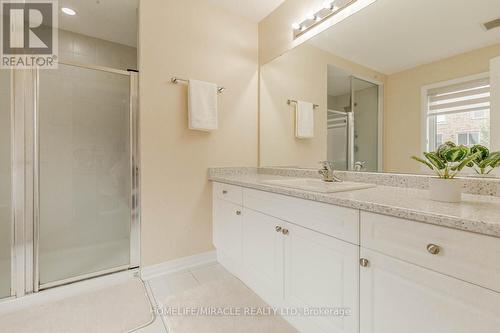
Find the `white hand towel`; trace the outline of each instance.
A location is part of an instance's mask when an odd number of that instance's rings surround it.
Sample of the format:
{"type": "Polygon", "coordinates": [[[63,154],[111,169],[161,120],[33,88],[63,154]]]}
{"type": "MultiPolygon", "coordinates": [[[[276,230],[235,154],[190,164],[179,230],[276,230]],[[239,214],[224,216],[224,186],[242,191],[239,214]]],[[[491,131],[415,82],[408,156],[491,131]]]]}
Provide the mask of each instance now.
{"type": "Polygon", "coordinates": [[[207,131],[218,130],[217,96],[217,86],[216,84],[189,79],[188,96],[189,129],[196,130],[207,131]]]}
{"type": "Polygon", "coordinates": [[[306,102],[302,101],[298,101],[296,104],[296,138],[314,138],[314,107],[313,103],[306,102]]]}

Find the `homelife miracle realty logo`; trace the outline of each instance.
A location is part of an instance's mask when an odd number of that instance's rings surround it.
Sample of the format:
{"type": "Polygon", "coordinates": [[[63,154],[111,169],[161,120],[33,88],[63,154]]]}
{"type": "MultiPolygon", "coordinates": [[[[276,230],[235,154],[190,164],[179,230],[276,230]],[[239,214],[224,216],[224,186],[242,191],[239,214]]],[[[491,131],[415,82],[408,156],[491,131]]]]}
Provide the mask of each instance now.
{"type": "Polygon", "coordinates": [[[1,37],[0,46],[1,51],[0,68],[18,69],[41,68],[49,69],[57,67],[58,37],[58,5],[57,1],[45,0],[0,0],[1,37]]]}

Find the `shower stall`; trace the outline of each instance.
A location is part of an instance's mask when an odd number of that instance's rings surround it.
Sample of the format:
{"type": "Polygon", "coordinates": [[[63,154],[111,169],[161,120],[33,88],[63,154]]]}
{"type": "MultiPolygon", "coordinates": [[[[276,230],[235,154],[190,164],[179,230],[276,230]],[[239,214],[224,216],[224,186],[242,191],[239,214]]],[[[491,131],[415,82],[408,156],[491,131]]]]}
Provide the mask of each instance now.
{"type": "Polygon", "coordinates": [[[381,159],[382,136],[381,115],[381,92],[379,84],[357,78],[353,74],[333,66],[329,66],[328,79],[328,103],[327,126],[327,159],[335,162],[336,169],[341,170],[367,171],[374,172],[382,170],[381,159]]]}
{"type": "Polygon", "coordinates": [[[41,290],[89,278],[138,267],[140,259],[140,248],[138,117],[138,72],[66,62],[59,64],[58,69],[42,70],[0,70],[0,298],[17,297],[41,290]]]}

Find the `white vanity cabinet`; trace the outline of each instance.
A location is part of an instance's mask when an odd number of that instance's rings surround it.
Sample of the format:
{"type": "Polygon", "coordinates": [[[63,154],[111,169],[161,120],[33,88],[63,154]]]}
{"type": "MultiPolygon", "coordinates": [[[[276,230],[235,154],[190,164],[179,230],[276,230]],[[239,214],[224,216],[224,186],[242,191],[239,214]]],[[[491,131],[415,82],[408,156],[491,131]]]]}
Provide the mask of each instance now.
{"type": "Polygon", "coordinates": [[[284,286],[284,300],[287,305],[298,309],[307,308],[321,308],[331,310],[332,314],[320,316],[313,315],[305,319],[294,316],[288,318],[290,322],[303,332],[358,332],[359,316],[358,304],[359,290],[359,246],[292,224],[286,224],[287,233],[285,237],[284,286]],[[341,311],[348,311],[344,316],[341,311]]]}
{"type": "Polygon", "coordinates": [[[500,294],[490,289],[498,289],[500,281],[500,262],[497,258],[500,251],[500,239],[442,227],[376,214],[361,212],[361,239],[360,298],[360,333],[455,333],[500,332],[500,294]]]}
{"type": "Polygon", "coordinates": [[[242,260],[240,263],[243,273],[240,277],[244,282],[269,303],[275,305],[281,305],[283,296],[283,282],[284,238],[282,231],[285,223],[279,219],[245,208],[243,217],[242,240],[242,260]]]}
{"type": "Polygon", "coordinates": [[[242,189],[242,207],[241,220],[235,219],[229,207],[226,214],[219,213],[224,205],[220,200],[234,205],[234,197],[230,203],[221,194],[226,185],[214,183],[214,241],[220,263],[235,274],[270,305],[294,311],[311,311],[302,316],[292,312],[287,318],[300,332],[315,333],[357,333],[359,329],[359,245],[342,239],[358,242],[359,237],[359,211],[250,189],[242,189]],[[236,236],[236,230],[239,230],[241,222],[241,234],[236,236]],[[234,235],[230,240],[221,235],[234,235]],[[235,246],[235,241],[239,243],[240,247],[235,246]],[[347,312],[343,317],[342,311],[347,312]]]}
{"type": "Polygon", "coordinates": [[[225,184],[215,183],[213,187],[213,242],[218,251],[218,258],[231,273],[238,275],[239,264],[242,258],[241,240],[242,234],[242,193],[241,188],[225,184]]]}
{"type": "Polygon", "coordinates": [[[215,199],[213,205],[214,222],[213,239],[214,245],[221,251],[228,254],[231,254],[232,258],[237,261],[241,260],[241,248],[242,226],[242,206],[237,205],[220,199],[215,199]]]}
{"type": "Polygon", "coordinates": [[[328,309],[333,311],[339,307],[348,307],[348,316],[311,314],[306,318],[292,314],[286,318],[303,332],[358,332],[357,308],[358,298],[358,246],[337,239],[264,214],[245,207],[243,215],[242,256],[243,273],[242,280],[270,304],[297,309],[328,309]]]}
{"type": "Polygon", "coordinates": [[[500,239],[458,230],[262,191],[214,183],[214,241],[220,262],[272,306],[311,311],[325,310],[352,311],[346,316],[319,316],[312,314],[285,316],[300,332],[309,333],[500,333],[500,239]]]}
{"type": "Polygon", "coordinates": [[[361,268],[360,277],[360,332],[365,333],[477,333],[492,333],[500,331],[500,298],[498,293],[421,267],[374,251],[361,248],[361,258],[368,260],[368,266],[361,268]]]}

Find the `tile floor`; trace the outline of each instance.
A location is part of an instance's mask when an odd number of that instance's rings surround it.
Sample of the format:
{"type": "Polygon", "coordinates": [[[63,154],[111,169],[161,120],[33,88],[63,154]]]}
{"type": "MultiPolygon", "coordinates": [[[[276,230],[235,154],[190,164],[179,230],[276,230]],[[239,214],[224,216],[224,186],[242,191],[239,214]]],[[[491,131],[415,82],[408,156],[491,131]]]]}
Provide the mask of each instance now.
{"type": "MultiPolygon", "coordinates": [[[[231,277],[231,274],[224,269],[220,264],[215,262],[213,263],[196,267],[188,270],[157,277],[150,280],[146,281],[146,286],[150,295],[151,300],[156,304],[153,305],[160,306],[161,304],[161,300],[165,300],[170,295],[190,289],[212,281],[231,277]]],[[[154,323],[146,327],[136,331],[133,333],[168,333],[164,322],[161,317],[157,317],[154,323]]]]}

